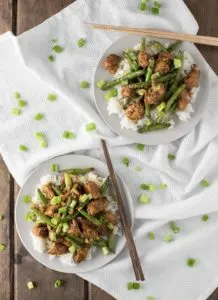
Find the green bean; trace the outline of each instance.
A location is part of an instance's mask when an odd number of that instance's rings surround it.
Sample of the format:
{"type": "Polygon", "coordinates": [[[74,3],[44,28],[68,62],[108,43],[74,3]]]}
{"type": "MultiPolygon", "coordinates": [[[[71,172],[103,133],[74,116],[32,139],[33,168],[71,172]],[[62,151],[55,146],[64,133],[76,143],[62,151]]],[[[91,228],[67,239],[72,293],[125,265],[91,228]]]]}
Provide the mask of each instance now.
{"type": "Polygon", "coordinates": [[[73,175],[84,175],[94,170],[94,168],[93,168],[89,167],[91,168],[78,169],[80,168],[68,169],[63,170],[61,171],[66,172],[73,175]]]}
{"type": "MultiPolygon", "coordinates": [[[[60,222],[60,223],[57,228],[56,230],[56,234],[59,234],[61,231],[63,226],[64,225],[62,224],[66,222],[60,222]]],[[[67,208],[69,206],[71,202],[71,198],[69,197],[67,201],[67,208]]],[[[62,221],[65,217],[66,219],[67,213],[67,211],[62,215],[61,219],[62,221]]]]}
{"type": "Polygon", "coordinates": [[[128,85],[129,88],[134,89],[145,89],[151,86],[151,81],[147,81],[149,82],[142,82],[131,84],[128,85]]]}
{"type": "Polygon", "coordinates": [[[37,208],[33,207],[30,209],[40,218],[41,222],[50,226],[56,229],[58,227],[55,225],[51,222],[51,218],[50,218],[39,211],[37,208]]]}
{"type": "Polygon", "coordinates": [[[136,60],[132,60],[129,54],[130,53],[124,53],[124,56],[127,60],[129,64],[129,66],[131,70],[132,72],[133,70],[133,72],[138,70],[139,68],[139,66],[136,60]]]}
{"type": "Polygon", "coordinates": [[[72,187],[72,179],[70,174],[66,172],[64,172],[64,179],[65,185],[67,190],[70,190],[72,187]]]}
{"type": "Polygon", "coordinates": [[[176,50],[182,43],[182,41],[176,41],[176,42],[171,44],[167,49],[168,52],[172,52],[176,50]]]}
{"type": "Polygon", "coordinates": [[[46,205],[49,201],[38,187],[37,192],[38,196],[40,200],[42,203],[42,204],[46,205]]]}
{"type": "Polygon", "coordinates": [[[108,245],[108,242],[107,241],[103,239],[101,239],[93,241],[93,243],[94,245],[102,248],[103,247],[108,245]]]}
{"type": "Polygon", "coordinates": [[[60,235],[66,238],[68,238],[72,239],[79,244],[81,244],[81,245],[85,243],[85,242],[84,238],[76,237],[68,233],[61,233],[60,235]]]}
{"type": "Polygon", "coordinates": [[[121,77],[117,79],[110,82],[108,82],[103,86],[103,90],[107,90],[122,83],[123,80],[130,80],[138,77],[143,75],[145,72],[145,70],[138,70],[140,71],[132,72],[128,73],[121,77]]]}
{"type": "Polygon", "coordinates": [[[174,79],[177,75],[177,71],[172,73],[171,73],[163,76],[157,79],[157,82],[162,82],[163,83],[167,82],[172,79],[174,79]]]}
{"type": "Polygon", "coordinates": [[[145,51],[146,49],[146,42],[145,38],[142,38],[141,40],[140,51],[145,51]]]}
{"type": "Polygon", "coordinates": [[[150,104],[147,104],[146,102],[145,107],[145,114],[149,119],[150,115],[150,104]]]}
{"type": "Polygon", "coordinates": [[[149,64],[147,70],[146,77],[145,81],[148,82],[152,79],[151,78],[153,72],[155,60],[152,58],[149,60],[149,64]]]}
{"type": "Polygon", "coordinates": [[[67,216],[59,221],[61,222],[59,223],[63,223],[71,221],[76,218],[79,214],[79,212],[76,213],[72,215],[67,216]]]}
{"type": "Polygon", "coordinates": [[[65,237],[66,240],[72,243],[72,245],[74,245],[76,249],[81,248],[82,245],[77,242],[71,237],[65,237]]]}
{"type": "Polygon", "coordinates": [[[166,109],[165,111],[167,112],[177,99],[185,89],[186,88],[186,84],[182,84],[174,93],[168,101],[167,104],[166,109]]]}
{"type": "Polygon", "coordinates": [[[152,41],[149,43],[149,47],[150,47],[152,51],[158,51],[155,53],[160,54],[158,53],[162,52],[166,51],[166,49],[163,44],[162,44],[158,41],[152,41]]]}
{"type": "Polygon", "coordinates": [[[110,183],[110,177],[108,176],[101,186],[100,189],[100,191],[101,195],[105,195],[105,193],[106,193],[110,183]]]}
{"type": "Polygon", "coordinates": [[[144,126],[138,130],[139,133],[143,133],[150,132],[163,129],[170,127],[171,125],[167,123],[155,123],[157,124],[152,124],[148,126],[144,126]]]}
{"type": "Polygon", "coordinates": [[[84,217],[95,225],[97,226],[101,226],[102,224],[102,222],[98,219],[95,217],[89,215],[86,211],[82,210],[78,211],[80,212],[80,215],[81,213],[84,217]]]}
{"type": "Polygon", "coordinates": [[[54,185],[52,185],[52,188],[58,197],[59,196],[61,195],[61,191],[54,185]]]}
{"type": "Polygon", "coordinates": [[[116,243],[117,239],[116,236],[115,236],[112,234],[110,234],[108,241],[108,246],[109,248],[112,253],[115,253],[116,243]]]}

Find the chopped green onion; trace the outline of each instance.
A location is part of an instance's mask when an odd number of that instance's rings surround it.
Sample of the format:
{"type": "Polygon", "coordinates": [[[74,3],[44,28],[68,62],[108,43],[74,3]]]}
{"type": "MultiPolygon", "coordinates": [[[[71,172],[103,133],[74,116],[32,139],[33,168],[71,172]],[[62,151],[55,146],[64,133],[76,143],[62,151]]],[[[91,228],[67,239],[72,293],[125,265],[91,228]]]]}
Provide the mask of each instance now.
{"type": "Polygon", "coordinates": [[[51,164],[51,168],[50,166],[51,172],[53,172],[54,173],[59,171],[59,166],[56,164],[51,164]]]}
{"type": "Polygon", "coordinates": [[[27,152],[29,150],[28,147],[27,147],[24,145],[19,145],[19,150],[25,152],[27,152]]]}
{"type": "Polygon", "coordinates": [[[62,214],[67,212],[67,207],[62,207],[61,208],[60,207],[58,211],[61,215],[62,214]]]}
{"type": "Polygon", "coordinates": [[[103,89],[103,88],[106,83],[106,81],[105,80],[101,80],[97,82],[96,85],[99,89],[103,89]]]}
{"type": "Polygon", "coordinates": [[[27,101],[20,99],[18,101],[18,105],[19,107],[23,107],[27,106],[27,101]]]}
{"type": "Polygon", "coordinates": [[[96,130],[96,124],[92,122],[93,123],[86,124],[86,126],[85,127],[87,132],[91,131],[96,130]]]}
{"type": "Polygon", "coordinates": [[[109,223],[107,226],[108,229],[113,230],[114,226],[112,223],[109,223]]]}
{"type": "Polygon", "coordinates": [[[163,183],[161,183],[159,187],[159,189],[165,189],[169,186],[167,184],[163,183]]]}
{"type": "Polygon", "coordinates": [[[53,205],[56,205],[60,203],[61,201],[61,197],[59,196],[55,196],[51,199],[50,203],[53,205]]]}
{"type": "Polygon", "coordinates": [[[112,98],[117,96],[118,94],[118,90],[115,88],[114,88],[110,90],[104,95],[104,99],[108,101],[112,98]]]}
{"type": "Polygon", "coordinates": [[[140,184],[139,188],[140,186],[140,189],[145,190],[149,190],[149,185],[145,184],[140,184]]]}
{"type": "Polygon", "coordinates": [[[127,289],[130,290],[134,289],[133,288],[133,284],[134,283],[130,282],[127,284],[127,289]]]}
{"type": "Polygon", "coordinates": [[[166,107],[166,103],[164,102],[163,102],[156,107],[158,113],[162,112],[166,107]]]}
{"type": "Polygon", "coordinates": [[[203,181],[202,179],[200,183],[201,187],[208,187],[210,185],[208,181],[205,179],[203,179],[203,181]]]}
{"type": "Polygon", "coordinates": [[[156,186],[153,184],[149,184],[148,187],[149,187],[149,191],[152,192],[156,190],[156,186]]]}
{"type": "Polygon", "coordinates": [[[142,168],[138,165],[136,165],[135,170],[138,172],[142,171],[142,168]]]}
{"type": "Polygon", "coordinates": [[[155,297],[151,296],[147,296],[146,299],[147,300],[155,300],[155,297]]]}
{"type": "Polygon", "coordinates": [[[54,62],[55,60],[55,56],[51,55],[49,55],[48,58],[49,61],[54,62]]]}
{"type": "Polygon", "coordinates": [[[74,254],[76,250],[76,247],[73,245],[71,245],[68,250],[70,250],[68,251],[72,254],[74,254]]]}
{"type": "Polygon", "coordinates": [[[4,220],[4,216],[2,215],[0,215],[0,220],[4,220]]]}
{"type": "Polygon", "coordinates": [[[45,139],[45,134],[42,132],[37,132],[36,131],[35,136],[38,140],[42,140],[45,139]]]}
{"type": "Polygon", "coordinates": [[[21,94],[19,92],[15,92],[14,95],[15,99],[19,100],[21,98],[21,94]]]}
{"type": "Polygon", "coordinates": [[[154,6],[157,8],[161,8],[161,3],[158,1],[154,1],[154,6]]]}
{"type": "Polygon", "coordinates": [[[86,40],[84,38],[80,38],[77,42],[77,46],[80,48],[84,47],[86,43],[86,40]]]}
{"type": "Polygon", "coordinates": [[[17,107],[13,108],[11,112],[13,115],[18,116],[22,114],[22,110],[19,108],[15,108],[17,107]]]}
{"type": "Polygon", "coordinates": [[[148,235],[149,240],[154,240],[155,239],[155,235],[154,232],[149,232],[148,235]]]}
{"type": "Polygon", "coordinates": [[[63,138],[68,139],[75,139],[77,135],[75,133],[68,131],[64,131],[62,135],[63,138]]]}
{"type": "Polygon", "coordinates": [[[60,53],[64,51],[64,48],[63,47],[59,45],[55,45],[52,49],[54,52],[59,53],[60,53]]]}
{"type": "Polygon", "coordinates": [[[27,282],[27,286],[29,290],[36,288],[35,287],[34,283],[32,281],[28,281],[30,282],[27,282]]]}
{"type": "Polygon", "coordinates": [[[6,249],[6,245],[2,243],[0,243],[0,252],[2,252],[6,249]]]}
{"type": "Polygon", "coordinates": [[[129,167],[130,161],[128,157],[123,157],[122,159],[122,163],[127,167],[129,167]]]}
{"type": "Polygon", "coordinates": [[[105,247],[102,247],[102,252],[104,256],[108,255],[110,252],[107,246],[103,246],[105,247]]]}
{"type": "Polygon", "coordinates": [[[170,229],[176,234],[178,234],[180,231],[180,226],[179,228],[175,222],[170,222],[169,225],[170,229]]]}
{"type": "Polygon", "coordinates": [[[40,113],[37,113],[34,117],[35,122],[36,121],[39,121],[43,119],[44,118],[44,114],[40,113]]]}
{"type": "Polygon", "coordinates": [[[89,199],[89,195],[85,194],[81,195],[80,194],[79,201],[83,203],[87,201],[89,199]]]}
{"type": "Polygon", "coordinates": [[[127,289],[129,290],[133,290],[134,289],[135,290],[140,289],[141,286],[139,282],[129,282],[127,285],[127,289]]]}
{"type": "Polygon", "coordinates": [[[160,9],[156,7],[153,7],[151,10],[152,14],[155,15],[159,15],[160,11],[160,9]]]}
{"type": "Polygon", "coordinates": [[[182,60],[178,58],[174,58],[174,65],[175,69],[180,69],[182,66],[182,60]]]}
{"type": "Polygon", "coordinates": [[[137,150],[142,151],[144,151],[145,147],[145,145],[141,144],[137,144],[136,148],[137,146],[137,150]]]}
{"type": "Polygon", "coordinates": [[[55,102],[57,99],[57,95],[53,93],[49,93],[51,94],[48,94],[47,99],[48,100],[52,102],[55,102]]]}
{"type": "Polygon", "coordinates": [[[66,172],[64,172],[64,180],[66,188],[68,191],[72,188],[72,179],[70,174],[66,172]]]}
{"type": "Polygon", "coordinates": [[[31,222],[36,222],[37,217],[35,213],[32,211],[28,212],[25,216],[25,220],[31,222]]]}
{"type": "Polygon", "coordinates": [[[76,200],[72,200],[71,205],[70,203],[70,208],[73,209],[74,209],[75,205],[76,207],[77,201],[76,200]]]}
{"type": "Polygon", "coordinates": [[[174,154],[170,153],[168,155],[168,159],[171,160],[175,160],[176,156],[174,154]]]}
{"type": "Polygon", "coordinates": [[[192,258],[188,258],[186,262],[187,266],[191,267],[195,267],[194,266],[196,263],[196,259],[192,258]]]}
{"type": "Polygon", "coordinates": [[[139,201],[143,204],[149,204],[150,203],[150,199],[148,195],[147,194],[143,194],[139,197],[139,201]]]}
{"type": "Polygon", "coordinates": [[[58,225],[59,221],[59,218],[55,218],[55,217],[51,219],[52,224],[57,225],[58,225]]]}
{"type": "Polygon", "coordinates": [[[89,82],[87,81],[81,81],[80,83],[80,87],[84,89],[91,87],[90,86],[89,82]]]}
{"type": "Polygon", "coordinates": [[[62,280],[56,280],[54,283],[54,287],[57,288],[61,287],[64,283],[64,281],[62,280]]]}
{"type": "Polygon", "coordinates": [[[62,224],[63,228],[64,229],[62,229],[65,234],[68,230],[69,228],[69,226],[67,222],[66,222],[62,224]]]}
{"type": "Polygon", "coordinates": [[[32,199],[30,195],[24,195],[22,199],[24,203],[30,203],[32,199]]]}
{"type": "Polygon", "coordinates": [[[207,222],[209,218],[209,216],[205,214],[205,215],[202,216],[201,219],[203,222],[207,222]]]}
{"type": "Polygon", "coordinates": [[[55,38],[54,38],[50,41],[53,43],[57,43],[59,41],[55,38]]]}
{"type": "Polygon", "coordinates": [[[56,241],[57,237],[55,232],[51,231],[49,231],[49,239],[52,241],[56,241]]]}
{"type": "Polygon", "coordinates": [[[165,242],[169,243],[173,241],[173,239],[172,235],[169,234],[165,236],[164,239],[165,242]]]}
{"type": "Polygon", "coordinates": [[[148,8],[147,4],[147,0],[140,0],[139,5],[139,10],[144,11],[146,11],[148,8]]]}
{"type": "Polygon", "coordinates": [[[44,139],[40,141],[40,147],[43,148],[47,148],[48,146],[48,142],[44,139]]]}

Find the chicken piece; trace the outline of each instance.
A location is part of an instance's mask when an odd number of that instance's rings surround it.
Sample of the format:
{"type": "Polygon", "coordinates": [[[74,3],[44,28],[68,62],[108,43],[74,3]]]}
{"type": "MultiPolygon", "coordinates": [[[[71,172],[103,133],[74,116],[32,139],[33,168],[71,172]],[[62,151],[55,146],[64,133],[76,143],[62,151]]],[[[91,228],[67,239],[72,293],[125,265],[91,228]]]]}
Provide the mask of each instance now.
{"type": "Polygon", "coordinates": [[[77,220],[74,219],[74,221],[73,219],[70,225],[70,229],[69,227],[68,233],[74,235],[72,236],[80,237],[82,234],[81,229],[80,231],[79,225],[77,221],[77,220]]]}
{"type": "Polygon", "coordinates": [[[147,67],[149,63],[149,55],[144,51],[139,51],[137,59],[138,61],[139,66],[143,68],[147,68],[147,67]]]}
{"type": "Polygon", "coordinates": [[[158,73],[164,74],[168,73],[170,69],[169,63],[170,65],[170,63],[173,59],[173,55],[169,52],[164,52],[160,53],[155,65],[154,71],[155,73],[160,72],[158,73]]]}
{"type": "Polygon", "coordinates": [[[104,216],[104,217],[106,220],[107,221],[112,224],[115,225],[118,223],[119,217],[118,215],[111,212],[106,212],[104,216]]]}
{"type": "Polygon", "coordinates": [[[107,224],[103,224],[97,228],[97,230],[99,234],[99,235],[103,236],[107,236],[109,232],[108,229],[107,224]]]}
{"type": "Polygon", "coordinates": [[[135,94],[135,90],[128,87],[129,86],[124,86],[123,85],[122,90],[121,92],[123,97],[133,97],[135,94]]]}
{"type": "Polygon", "coordinates": [[[186,90],[184,90],[180,96],[177,103],[177,107],[180,111],[184,111],[187,106],[190,102],[192,98],[192,96],[191,92],[190,92],[186,90]]]}
{"type": "Polygon", "coordinates": [[[42,191],[45,195],[47,199],[48,198],[50,201],[55,195],[55,193],[50,184],[45,184],[47,185],[43,185],[42,187],[42,191]]]}
{"type": "Polygon", "coordinates": [[[77,218],[78,221],[82,228],[82,234],[85,238],[94,240],[98,238],[99,236],[98,232],[97,231],[94,227],[92,223],[85,219],[81,218],[77,218]]]}
{"type": "Polygon", "coordinates": [[[91,216],[95,216],[98,213],[105,211],[107,209],[109,202],[105,198],[101,198],[101,199],[94,200],[88,203],[87,207],[87,211],[91,216]]]}
{"type": "Polygon", "coordinates": [[[55,243],[57,242],[51,244],[53,245],[48,249],[48,254],[55,255],[59,255],[66,254],[68,251],[68,247],[65,245],[61,243],[55,243]]]}
{"type": "Polygon", "coordinates": [[[170,63],[173,59],[173,57],[172,53],[168,52],[161,52],[159,55],[158,60],[163,61],[167,63],[170,63]]]}
{"type": "Polygon", "coordinates": [[[133,103],[129,105],[125,111],[125,115],[126,115],[128,119],[135,121],[138,121],[144,117],[145,110],[143,105],[139,103],[133,103]]]}
{"type": "Polygon", "coordinates": [[[48,205],[44,213],[46,215],[50,217],[53,217],[56,212],[57,214],[59,207],[58,205],[48,205]]]}
{"type": "Polygon", "coordinates": [[[85,190],[92,195],[93,198],[95,199],[100,197],[100,191],[98,186],[95,182],[91,181],[88,181],[85,187],[85,190]]]}
{"type": "Polygon", "coordinates": [[[187,76],[185,77],[184,81],[189,89],[191,89],[197,87],[199,85],[200,75],[200,69],[195,65],[193,65],[191,70],[187,76]]]}
{"type": "Polygon", "coordinates": [[[48,232],[49,234],[47,226],[44,224],[37,224],[33,227],[32,232],[35,236],[41,237],[40,238],[44,239],[48,237],[48,232]]]}
{"type": "Polygon", "coordinates": [[[72,244],[72,243],[64,239],[64,237],[57,237],[56,239],[56,243],[65,245],[66,246],[69,248],[72,244]]]}
{"type": "Polygon", "coordinates": [[[158,104],[160,101],[162,97],[165,93],[166,92],[166,88],[164,84],[161,83],[149,88],[149,90],[145,92],[144,100],[145,104],[158,104]]]}
{"type": "Polygon", "coordinates": [[[107,57],[106,58],[103,62],[103,66],[109,73],[114,74],[115,74],[118,68],[121,58],[118,56],[114,54],[112,54],[107,57]]]}
{"type": "Polygon", "coordinates": [[[86,247],[78,248],[76,252],[73,256],[74,261],[77,263],[79,263],[85,260],[88,254],[90,247],[88,246],[84,246],[86,247]]]}

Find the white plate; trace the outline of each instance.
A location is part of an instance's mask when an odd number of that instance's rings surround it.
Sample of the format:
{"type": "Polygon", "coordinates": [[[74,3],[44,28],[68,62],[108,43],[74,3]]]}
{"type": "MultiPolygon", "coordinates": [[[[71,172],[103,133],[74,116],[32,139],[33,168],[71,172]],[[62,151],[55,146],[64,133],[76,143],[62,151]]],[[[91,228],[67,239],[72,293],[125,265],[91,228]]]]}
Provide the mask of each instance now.
{"type": "MultiPolygon", "coordinates": [[[[25,220],[25,214],[29,211],[31,204],[26,204],[22,201],[23,195],[34,195],[36,187],[40,183],[40,179],[42,176],[50,174],[50,166],[54,163],[59,165],[61,169],[72,168],[77,168],[94,167],[96,171],[101,177],[108,177],[108,171],[107,166],[102,162],[89,156],[71,155],[64,155],[66,156],[61,156],[48,161],[40,165],[29,177],[24,184],[20,191],[16,202],[15,213],[15,220],[18,233],[22,242],[30,254],[39,262],[49,268],[60,272],[67,273],[87,272],[99,268],[113,260],[121,251],[125,244],[125,239],[124,235],[118,238],[116,250],[116,254],[111,254],[107,256],[103,256],[100,250],[95,252],[92,259],[83,262],[77,265],[70,266],[64,264],[56,257],[49,261],[49,255],[46,253],[40,253],[34,249],[31,234],[31,230],[34,224],[25,220]]],[[[120,188],[125,201],[126,212],[131,225],[133,227],[134,213],[134,208],[132,203],[130,194],[122,179],[118,177],[120,188]]]]}
{"type": "MultiPolygon", "coordinates": [[[[194,59],[194,61],[199,67],[201,71],[200,88],[196,99],[193,105],[195,111],[187,122],[182,122],[175,116],[174,120],[176,123],[174,128],[170,129],[166,129],[150,133],[140,134],[129,129],[122,129],[118,115],[109,115],[107,109],[107,103],[104,99],[104,91],[102,91],[96,87],[96,82],[102,79],[109,81],[113,80],[113,77],[102,67],[102,63],[105,57],[112,53],[115,54],[121,55],[124,49],[133,47],[139,43],[142,37],[134,35],[125,35],[111,45],[102,56],[97,66],[94,78],[94,95],[97,108],[100,114],[104,120],[113,131],[120,135],[130,139],[136,142],[150,145],[165,144],[180,138],[192,130],[200,120],[204,111],[205,111],[207,103],[209,91],[209,87],[208,68],[203,57],[194,45],[189,43],[184,43],[181,48],[191,53],[194,59]]],[[[151,38],[153,40],[168,42],[167,40],[151,38]]]]}

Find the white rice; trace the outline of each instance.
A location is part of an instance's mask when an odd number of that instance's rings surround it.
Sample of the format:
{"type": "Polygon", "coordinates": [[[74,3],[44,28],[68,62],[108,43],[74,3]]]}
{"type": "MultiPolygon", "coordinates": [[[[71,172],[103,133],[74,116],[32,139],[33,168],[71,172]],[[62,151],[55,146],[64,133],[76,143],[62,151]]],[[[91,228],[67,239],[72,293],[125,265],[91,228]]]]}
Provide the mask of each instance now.
{"type": "Polygon", "coordinates": [[[42,239],[36,236],[31,232],[30,234],[31,234],[33,245],[34,250],[40,253],[46,252],[45,251],[47,247],[46,246],[46,240],[44,239],[42,239]]]}
{"type": "Polygon", "coordinates": [[[67,254],[63,254],[59,256],[58,255],[58,259],[65,265],[70,265],[74,266],[77,264],[73,261],[73,257],[72,253],[65,253],[67,254]]]}
{"type": "Polygon", "coordinates": [[[120,104],[118,100],[118,97],[113,97],[113,99],[112,97],[108,103],[107,108],[109,116],[110,115],[115,114],[120,115],[118,116],[122,118],[123,114],[123,112],[120,104]]]}
{"type": "Polygon", "coordinates": [[[130,72],[130,68],[127,60],[125,59],[124,59],[120,62],[119,67],[114,76],[116,78],[118,78],[130,72]]]}

